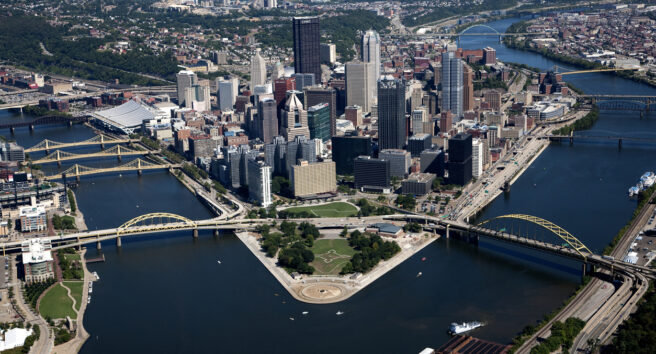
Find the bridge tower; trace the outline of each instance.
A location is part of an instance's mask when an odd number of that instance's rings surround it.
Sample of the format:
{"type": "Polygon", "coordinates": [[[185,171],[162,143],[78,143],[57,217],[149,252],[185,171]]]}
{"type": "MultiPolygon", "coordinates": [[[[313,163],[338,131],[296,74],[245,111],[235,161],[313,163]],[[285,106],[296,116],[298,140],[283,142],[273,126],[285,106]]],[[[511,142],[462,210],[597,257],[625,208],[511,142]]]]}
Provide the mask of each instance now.
{"type": "Polygon", "coordinates": [[[97,250],[101,250],[102,248],[102,244],[100,240],[100,239],[99,235],[97,239],[96,246],[97,250]]]}
{"type": "Polygon", "coordinates": [[[56,150],[56,158],[58,167],[61,167],[62,164],[60,154],[60,150],[56,150]]]}
{"type": "Polygon", "coordinates": [[[76,181],[79,182],[80,182],[79,165],[77,164],[75,164],[75,171],[76,181]]]}
{"type": "MultiPolygon", "coordinates": [[[[46,155],[49,154],[49,140],[47,139],[44,140],[45,144],[45,151],[46,155]]],[[[30,128],[31,130],[33,129],[31,128],[30,128]]]]}
{"type": "Polygon", "coordinates": [[[103,151],[105,149],[104,140],[104,134],[100,134],[100,146],[103,151]]]}
{"type": "Polygon", "coordinates": [[[121,152],[121,145],[118,144],[116,145],[117,149],[117,158],[120,163],[122,161],[121,152]]]}
{"type": "Polygon", "coordinates": [[[141,160],[139,157],[137,160],[137,167],[138,175],[141,176],[142,174],[141,164],[141,160]]]}

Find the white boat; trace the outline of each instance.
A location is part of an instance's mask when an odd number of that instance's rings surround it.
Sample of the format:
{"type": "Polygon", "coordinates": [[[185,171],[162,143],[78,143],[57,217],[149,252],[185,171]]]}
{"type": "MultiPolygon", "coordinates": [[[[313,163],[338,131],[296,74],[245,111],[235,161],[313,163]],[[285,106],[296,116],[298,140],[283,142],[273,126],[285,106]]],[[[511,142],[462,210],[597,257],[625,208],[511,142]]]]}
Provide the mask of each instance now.
{"type": "Polygon", "coordinates": [[[220,260],[217,260],[218,265],[219,264],[222,264],[220,260]]]}
{"type": "Polygon", "coordinates": [[[290,320],[293,321],[294,321],[294,318],[293,317],[289,317],[290,320]]]}
{"type": "Polygon", "coordinates": [[[89,296],[87,300],[87,304],[89,304],[91,300],[91,296],[89,296]]]}
{"type": "Polygon", "coordinates": [[[418,277],[422,276],[423,273],[421,272],[417,272],[419,273],[415,276],[418,277]]]}
{"type": "Polygon", "coordinates": [[[93,290],[93,289],[91,286],[88,291],[89,294],[91,294],[93,290]]]}
{"type": "Polygon", "coordinates": [[[471,322],[464,322],[459,324],[455,322],[451,324],[449,329],[449,333],[454,334],[459,334],[463,333],[468,332],[477,328],[484,326],[484,323],[477,321],[473,321],[471,322]]]}
{"type": "Polygon", "coordinates": [[[338,316],[342,315],[345,313],[341,311],[337,311],[336,314],[338,316]]]}
{"type": "Polygon", "coordinates": [[[632,197],[638,194],[639,194],[640,190],[638,187],[634,186],[630,188],[629,187],[628,193],[630,197],[632,197]]]}
{"type": "Polygon", "coordinates": [[[98,280],[100,280],[100,278],[97,272],[94,271],[93,274],[96,278],[98,280]]]}
{"type": "Polygon", "coordinates": [[[310,312],[306,311],[303,311],[302,314],[304,315],[306,315],[310,312]]]}

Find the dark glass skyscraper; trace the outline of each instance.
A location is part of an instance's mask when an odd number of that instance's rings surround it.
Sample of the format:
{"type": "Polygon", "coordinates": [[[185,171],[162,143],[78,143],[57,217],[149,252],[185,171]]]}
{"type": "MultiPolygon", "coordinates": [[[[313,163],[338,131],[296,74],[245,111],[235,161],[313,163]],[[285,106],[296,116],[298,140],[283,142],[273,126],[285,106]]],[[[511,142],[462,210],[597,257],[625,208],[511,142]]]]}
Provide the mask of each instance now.
{"type": "Polygon", "coordinates": [[[293,22],[294,65],[296,73],[313,73],[315,76],[315,82],[320,84],[321,80],[320,51],[320,42],[319,17],[294,17],[293,22]]]}
{"type": "Polygon", "coordinates": [[[378,82],[378,122],[379,144],[380,149],[402,149],[405,144],[406,136],[405,101],[405,81],[388,77],[383,77],[378,82]]]}
{"type": "Polygon", "coordinates": [[[449,184],[466,185],[472,178],[472,137],[470,134],[460,133],[449,139],[449,161],[448,165],[449,175],[449,184]]]}

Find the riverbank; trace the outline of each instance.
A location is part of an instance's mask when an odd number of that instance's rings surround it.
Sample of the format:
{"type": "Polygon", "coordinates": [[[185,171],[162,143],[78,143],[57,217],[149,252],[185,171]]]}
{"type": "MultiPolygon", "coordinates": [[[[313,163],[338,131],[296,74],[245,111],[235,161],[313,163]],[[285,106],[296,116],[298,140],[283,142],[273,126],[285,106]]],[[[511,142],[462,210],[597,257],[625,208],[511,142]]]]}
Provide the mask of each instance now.
{"type": "Polygon", "coordinates": [[[407,239],[402,239],[398,242],[402,249],[398,254],[386,261],[382,261],[370,272],[355,278],[353,274],[342,276],[302,276],[295,279],[284,269],[278,266],[276,258],[267,257],[261,249],[259,242],[259,235],[248,232],[239,232],[235,234],[288,292],[295,299],[302,302],[314,304],[329,304],[344,301],[369,285],[439,238],[436,234],[428,237],[421,235],[407,239]]]}

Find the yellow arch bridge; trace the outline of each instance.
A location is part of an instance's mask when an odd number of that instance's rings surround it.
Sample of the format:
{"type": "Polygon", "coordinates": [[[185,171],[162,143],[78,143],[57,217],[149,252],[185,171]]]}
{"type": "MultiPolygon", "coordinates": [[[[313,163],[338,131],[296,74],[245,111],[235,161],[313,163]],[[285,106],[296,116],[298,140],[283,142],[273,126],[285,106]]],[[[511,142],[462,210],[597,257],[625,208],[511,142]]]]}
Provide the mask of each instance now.
{"type": "Polygon", "coordinates": [[[547,220],[534,216],[523,214],[509,214],[507,215],[502,215],[482,222],[476,225],[478,228],[495,220],[504,219],[510,219],[521,220],[529,222],[542,227],[554,234],[564,241],[584,259],[588,256],[595,254],[590,250],[579,240],[570,233],[561,227],[547,220]]]}
{"type": "Polygon", "coordinates": [[[104,144],[113,144],[135,142],[139,140],[128,139],[130,138],[116,138],[100,134],[86,140],[78,142],[74,142],[66,143],[58,142],[46,139],[31,147],[25,150],[25,152],[29,153],[33,152],[44,151],[47,153],[52,149],[59,149],[71,147],[75,147],[97,145],[104,146],[104,144]]]}
{"type": "Polygon", "coordinates": [[[32,163],[37,164],[53,163],[55,162],[60,163],[66,161],[84,159],[116,156],[120,160],[122,156],[146,155],[157,151],[152,151],[140,149],[132,149],[119,145],[115,145],[108,149],[93,153],[79,154],[72,153],[60,150],[57,150],[39,159],[32,161],[32,163]]]}
{"type": "Polygon", "coordinates": [[[138,158],[124,164],[112,167],[102,168],[94,168],[76,164],[67,169],[60,174],[45,176],[44,180],[57,180],[57,179],[73,177],[79,180],[80,177],[85,176],[106,173],[130,171],[136,171],[140,173],[145,170],[168,169],[180,167],[176,164],[163,164],[155,163],[138,158]]]}

